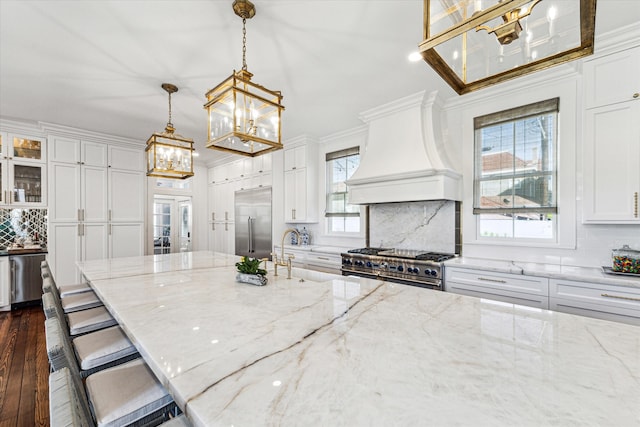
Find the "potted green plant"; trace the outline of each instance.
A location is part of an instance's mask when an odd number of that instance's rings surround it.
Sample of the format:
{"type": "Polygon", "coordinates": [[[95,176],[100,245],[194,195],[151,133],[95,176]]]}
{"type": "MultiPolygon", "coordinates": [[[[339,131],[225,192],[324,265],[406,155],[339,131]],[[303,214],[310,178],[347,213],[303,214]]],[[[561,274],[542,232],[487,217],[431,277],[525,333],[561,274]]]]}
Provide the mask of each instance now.
{"type": "Polygon", "coordinates": [[[238,272],[235,279],[239,282],[247,283],[259,286],[263,286],[267,284],[267,279],[265,276],[268,272],[259,266],[262,260],[256,258],[242,257],[241,261],[235,264],[238,272]]]}

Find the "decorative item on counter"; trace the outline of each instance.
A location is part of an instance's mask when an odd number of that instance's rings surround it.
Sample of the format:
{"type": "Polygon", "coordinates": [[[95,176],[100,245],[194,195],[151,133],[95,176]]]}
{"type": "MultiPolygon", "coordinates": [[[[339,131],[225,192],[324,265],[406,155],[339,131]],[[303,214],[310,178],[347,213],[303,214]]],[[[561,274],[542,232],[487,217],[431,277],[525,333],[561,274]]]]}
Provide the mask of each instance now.
{"type": "Polygon", "coordinates": [[[303,227],[303,229],[300,233],[301,239],[301,244],[306,246],[310,244],[310,235],[306,227],[303,227]]]}
{"type": "Polygon", "coordinates": [[[296,232],[292,232],[290,233],[291,239],[291,245],[297,245],[299,244],[298,239],[299,230],[296,227],[295,230],[296,232]],[[298,234],[296,234],[297,231],[298,234]]]}
{"type": "Polygon", "coordinates": [[[640,274],[640,250],[635,250],[624,244],[621,249],[615,249],[612,251],[613,265],[612,270],[618,272],[640,274]]]}
{"type": "Polygon", "coordinates": [[[236,276],[236,281],[250,284],[258,286],[263,286],[267,284],[267,278],[264,276],[268,273],[265,268],[261,268],[259,263],[264,262],[266,267],[266,263],[267,259],[260,259],[256,258],[242,257],[240,262],[235,264],[238,272],[236,276]]]}

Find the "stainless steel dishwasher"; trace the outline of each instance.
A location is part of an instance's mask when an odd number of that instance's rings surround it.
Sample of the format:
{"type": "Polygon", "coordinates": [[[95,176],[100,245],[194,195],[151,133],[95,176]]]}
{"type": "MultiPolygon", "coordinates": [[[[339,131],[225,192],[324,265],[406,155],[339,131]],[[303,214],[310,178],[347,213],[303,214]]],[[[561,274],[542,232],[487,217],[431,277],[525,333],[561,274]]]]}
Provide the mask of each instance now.
{"type": "Polygon", "coordinates": [[[10,255],[9,262],[11,285],[11,307],[14,308],[41,303],[42,291],[41,262],[45,260],[46,254],[41,253],[39,254],[32,254],[10,255]]]}

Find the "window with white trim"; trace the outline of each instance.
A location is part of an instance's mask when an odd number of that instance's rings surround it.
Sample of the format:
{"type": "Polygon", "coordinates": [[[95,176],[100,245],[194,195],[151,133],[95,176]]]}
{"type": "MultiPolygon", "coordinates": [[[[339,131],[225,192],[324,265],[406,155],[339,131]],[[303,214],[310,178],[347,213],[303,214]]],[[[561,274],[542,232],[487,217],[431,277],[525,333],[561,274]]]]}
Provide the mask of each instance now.
{"type": "Polygon", "coordinates": [[[549,100],[474,118],[475,138],[474,214],[477,219],[478,239],[514,240],[532,239],[542,241],[552,241],[557,239],[557,173],[557,125],[559,106],[559,97],[549,100]]]}
{"type": "Polygon", "coordinates": [[[358,167],[360,158],[359,153],[359,146],[326,154],[326,207],[325,216],[327,220],[327,228],[329,233],[360,233],[360,207],[357,205],[352,205],[348,203],[348,190],[346,182],[358,167]]]}

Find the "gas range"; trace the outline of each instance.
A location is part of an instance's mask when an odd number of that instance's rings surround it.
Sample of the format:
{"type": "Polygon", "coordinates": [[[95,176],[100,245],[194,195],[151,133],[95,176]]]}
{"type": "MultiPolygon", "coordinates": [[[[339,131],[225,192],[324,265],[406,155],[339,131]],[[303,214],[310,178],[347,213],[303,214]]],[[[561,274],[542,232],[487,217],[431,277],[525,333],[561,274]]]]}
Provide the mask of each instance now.
{"type": "Polygon", "coordinates": [[[346,253],[342,253],[342,274],[360,276],[433,289],[442,289],[442,262],[457,256],[453,254],[413,250],[381,248],[362,248],[350,250],[346,253]]]}

